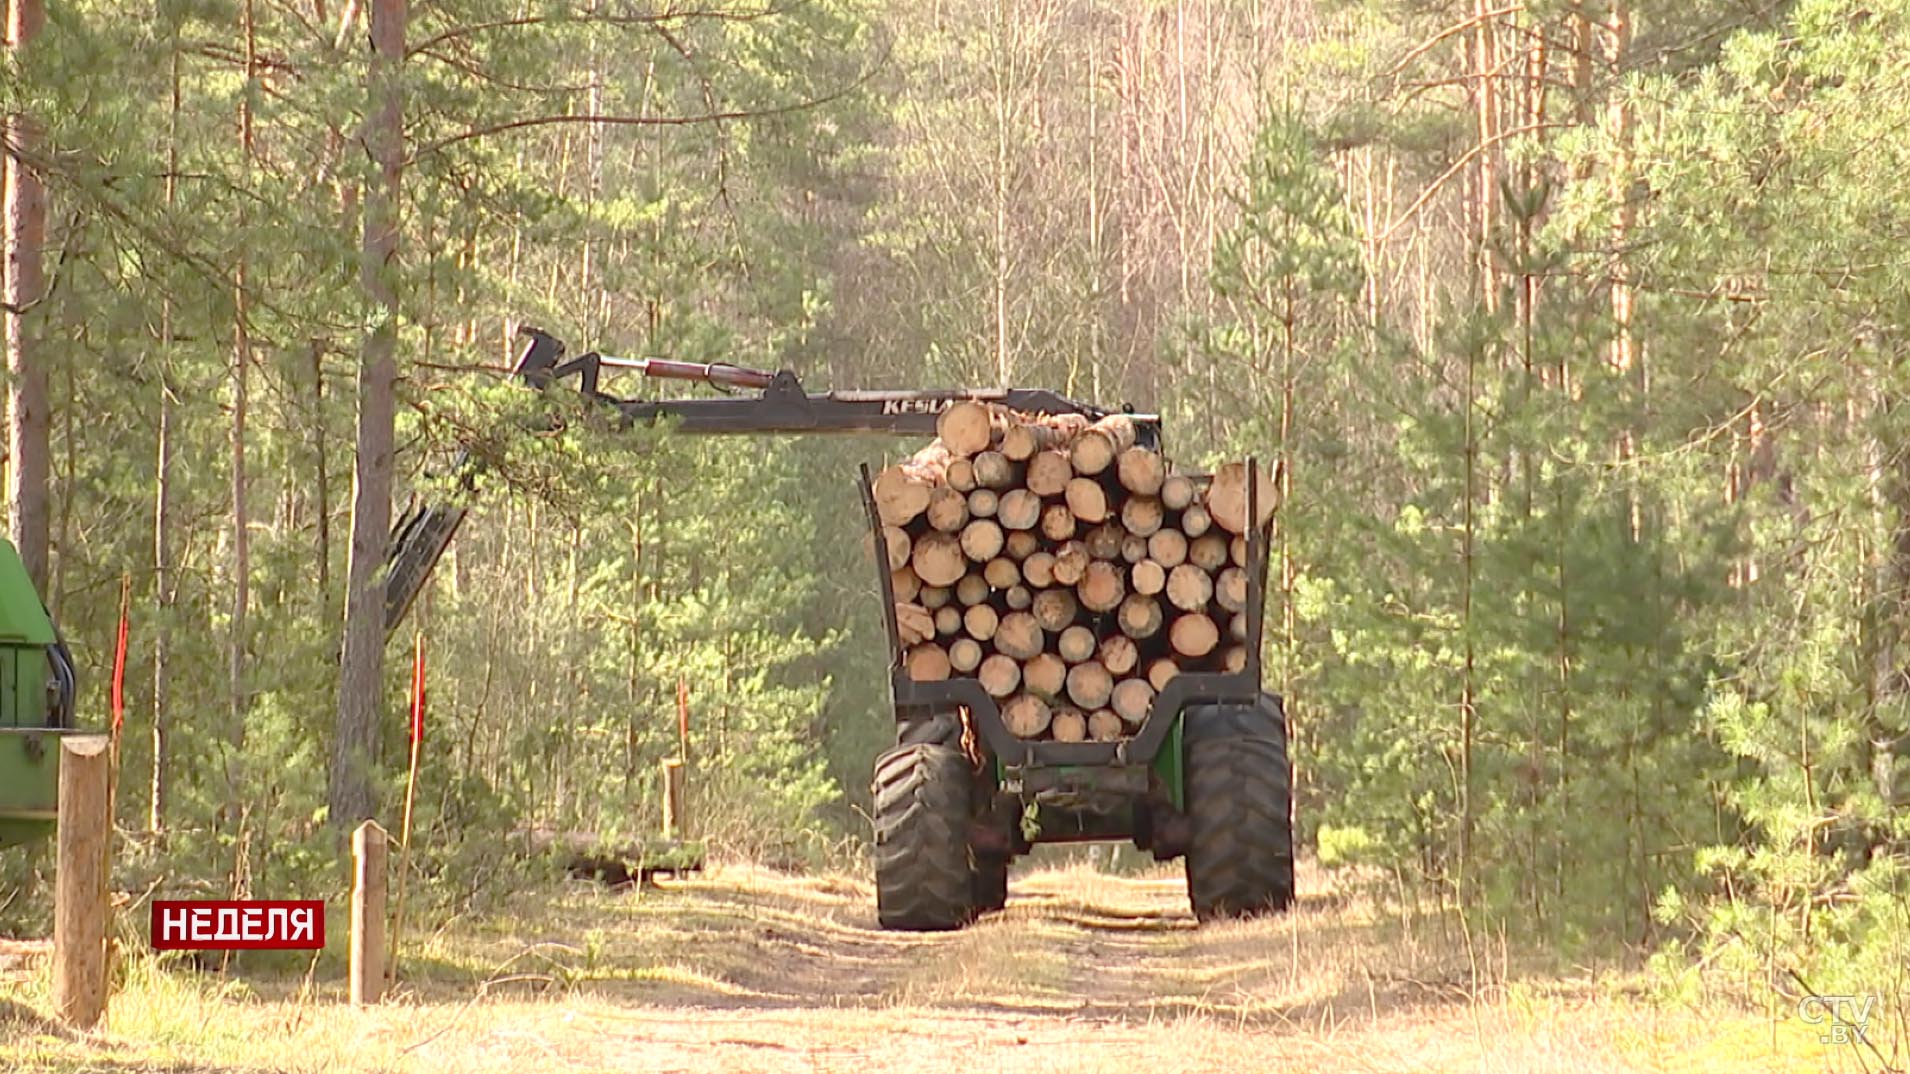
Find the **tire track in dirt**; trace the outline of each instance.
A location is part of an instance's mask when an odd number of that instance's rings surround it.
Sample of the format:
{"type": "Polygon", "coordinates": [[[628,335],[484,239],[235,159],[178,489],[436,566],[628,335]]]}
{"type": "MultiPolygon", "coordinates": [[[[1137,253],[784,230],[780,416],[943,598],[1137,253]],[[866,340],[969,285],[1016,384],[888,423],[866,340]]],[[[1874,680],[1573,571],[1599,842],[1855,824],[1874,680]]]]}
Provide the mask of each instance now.
{"type": "Polygon", "coordinates": [[[960,1066],[996,1070],[1129,1071],[1142,1061],[1150,1072],[1262,1068],[1269,1062],[1316,1062],[1339,1051],[1334,1039],[1349,1027],[1453,1017],[1451,997],[1428,1003],[1348,969],[1377,950],[1380,938],[1341,900],[1308,894],[1298,910],[1282,917],[1196,928],[1179,876],[1116,877],[1073,869],[1040,871],[1015,879],[1008,909],[952,934],[898,934],[878,929],[871,894],[862,883],[733,871],[646,899],[598,896],[586,902],[650,941],[606,950],[604,972],[573,984],[579,996],[598,1001],[576,1020],[587,1032],[544,1035],[505,1049],[518,1060],[547,1061],[552,1047],[592,1070],[616,1056],[646,1056],[646,1069],[843,1070],[864,1074],[945,1069],[924,1056],[963,1056],[960,1066]],[[613,967],[661,957],[661,971],[625,979],[613,967]],[[663,952],[656,930],[672,930],[663,952]]]}
{"type": "Polygon", "coordinates": [[[1798,1038],[1789,1063],[1771,1063],[1775,1025],[1721,1011],[1670,1012],[1627,998],[1596,978],[1572,978],[1516,958],[1471,959],[1443,919],[1390,916],[1301,872],[1301,907],[1280,917],[1196,928],[1173,870],[1120,878],[1084,870],[1032,870],[1016,880],[1007,910],[958,933],[902,934],[880,931],[866,881],[731,868],[665,888],[611,893],[588,885],[516,892],[504,910],[461,918],[406,951],[405,976],[390,1000],[365,1010],[346,1006],[342,984],[263,975],[231,981],[134,960],[104,1032],[65,1035],[44,1018],[44,977],[0,981],[0,1068],[52,1072],[163,1070],[192,1074],[384,1072],[696,1072],[931,1074],[945,1070],[1087,1074],[1174,1074],[1226,1070],[1443,1070],[1545,1074],[1634,1070],[1823,1070],[1822,1044],[1798,1038]]]}
{"type": "Polygon", "coordinates": [[[237,983],[136,965],[103,1034],[56,1035],[39,1019],[40,985],[0,982],[0,1069],[231,1072],[446,1071],[492,1074],[587,1071],[927,1074],[944,1070],[1134,1074],[1285,1069],[1576,1072],[1666,1069],[1668,1059],[1772,1038],[1768,1027],[1708,1014],[1685,1017],[1641,1008],[1591,981],[1562,979],[1539,968],[1477,980],[1478,967],[1439,919],[1402,919],[1333,892],[1303,869],[1300,907],[1276,918],[1195,928],[1176,874],[1112,877],[1084,869],[1032,870],[1016,878],[1007,910],[954,933],[915,935],[880,931],[868,883],[729,867],[677,885],[617,893],[586,885],[519,891],[502,911],[464,918],[406,952],[404,978],[387,1004],[363,1010],[346,1006],[341,987],[261,976],[237,983]]]}

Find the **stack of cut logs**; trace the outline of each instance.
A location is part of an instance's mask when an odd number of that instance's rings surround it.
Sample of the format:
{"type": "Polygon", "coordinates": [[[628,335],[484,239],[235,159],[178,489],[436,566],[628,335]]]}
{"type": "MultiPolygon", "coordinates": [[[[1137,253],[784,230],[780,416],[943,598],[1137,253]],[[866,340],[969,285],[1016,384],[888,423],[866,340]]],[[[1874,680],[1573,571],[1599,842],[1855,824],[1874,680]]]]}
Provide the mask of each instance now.
{"type": "MultiPolygon", "coordinates": [[[[1156,693],[1181,671],[1239,671],[1246,665],[1249,586],[1247,464],[1231,463],[1207,479],[1177,473],[1156,449],[1137,445],[1135,422],[1121,414],[1091,422],[1081,415],[1033,416],[978,402],[960,402],[942,413],[937,440],[911,458],[881,471],[872,489],[891,578],[905,668],[917,682],[973,676],[998,703],[1009,731],[1025,739],[1111,741],[1129,736],[1143,723],[1156,693]]],[[[1253,504],[1262,529],[1277,508],[1274,482],[1260,472],[1253,504]]]]}

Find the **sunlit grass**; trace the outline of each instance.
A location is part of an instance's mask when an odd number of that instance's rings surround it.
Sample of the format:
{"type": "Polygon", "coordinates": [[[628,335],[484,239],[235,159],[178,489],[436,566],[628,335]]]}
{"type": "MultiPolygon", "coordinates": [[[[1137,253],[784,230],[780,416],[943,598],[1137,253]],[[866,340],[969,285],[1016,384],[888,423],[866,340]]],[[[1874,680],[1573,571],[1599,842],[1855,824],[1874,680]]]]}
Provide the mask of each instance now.
{"type": "Polygon", "coordinates": [[[1301,906],[1283,917],[1194,928],[1173,872],[1114,878],[1080,868],[1036,870],[1017,877],[1009,910],[951,935],[898,935],[877,930],[867,881],[732,867],[684,884],[621,893],[580,885],[516,893],[500,912],[419,929],[407,942],[400,979],[387,1003],[365,1012],[346,1007],[338,968],[321,963],[315,973],[223,977],[139,953],[126,959],[108,1022],[94,1034],[72,1034],[50,1022],[46,965],[0,973],[0,1071],[222,1071],[711,1069],[921,1074],[924,1055],[961,1056],[964,1067],[1108,1072],[1293,1068],[1491,1071],[1824,1071],[1880,1069],[1878,1059],[1824,1043],[1796,1019],[1710,1000],[1702,1008],[1657,996],[1640,975],[1604,967],[1563,974],[1537,960],[1469,950],[1450,921],[1399,918],[1355,892],[1329,892],[1320,876],[1307,874],[1301,906]]]}

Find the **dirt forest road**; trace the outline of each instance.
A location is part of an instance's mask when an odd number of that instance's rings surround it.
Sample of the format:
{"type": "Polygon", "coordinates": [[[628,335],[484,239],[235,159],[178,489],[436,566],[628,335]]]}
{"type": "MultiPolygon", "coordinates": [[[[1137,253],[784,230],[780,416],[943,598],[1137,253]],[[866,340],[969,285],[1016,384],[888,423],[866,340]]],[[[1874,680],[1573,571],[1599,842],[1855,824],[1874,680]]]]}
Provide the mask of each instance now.
{"type": "Polygon", "coordinates": [[[1008,911],[957,934],[907,935],[878,931],[866,883],[732,868],[665,889],[616,893],[585,887],[519,894],[505,913],[449,923],[410,958],[396,995],[379,1009],[352,1012],[323,980],[309,989],[296,977],[224,983],[135,967],[103,1033],[75,1038],[43,1020],[44,1000],[31,983],[0,983],[0,1071],[439,1071],[852,1072],[858,1074],[986,1072],[1376,1071],[1857,1070],[1860,1064],[1753,1012],[1694,1011],[1647,1004],[1638,979],[1598,974],[1529,974],[1491,943],[1468,945],[1430,923],[1410,929],[1378,918],[1361,900],[1313,891],[1286,917],[1195,929],[1178,874],[1123,879],[1074,868],[1017,878],[1008,911]]]}

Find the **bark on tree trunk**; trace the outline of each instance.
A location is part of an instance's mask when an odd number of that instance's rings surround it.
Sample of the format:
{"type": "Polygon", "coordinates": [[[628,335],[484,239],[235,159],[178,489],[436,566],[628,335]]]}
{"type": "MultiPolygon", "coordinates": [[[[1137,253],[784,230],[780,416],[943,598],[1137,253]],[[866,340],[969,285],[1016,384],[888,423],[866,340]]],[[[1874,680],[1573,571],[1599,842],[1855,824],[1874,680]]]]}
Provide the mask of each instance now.
{"type": "MultiPolygon", "coordinates": [[[[170,358],[173,341],[172,304],[169,298],[162,302],[159,338],[160,356],[153,534],[155,600],[160,628],[154,631],[151,754],[148,830],[156,835],[164,832],[169,795],[167,772],[169,748],[170,653],[169,638],[177,592],[173,578],[171,539],[173,522],[172,479],[174,403],[170,358]]],[[[166,203],[170,209],[176,203],[178,164],[178,120],[182,106],[179,53],[176,46],[170,57],[170,104],[168,113],[166,203]]]]}
{"type": "MultiPolygon", "coordinates": [[[[152,752],[148,828],[153,833],[164,832],[169,790],[166,774],[169,746],[169,636],[175,599],[171,547],[172,514],[173,404],[169,374],[163,371],[159,388],[159,409],[154,511],[154,580],[159,626],[153,637],[152,752]]],[[[162,319],[162,349],[170,348],[170,309],[162,319]]]]}
{"type": "MultiPolygon", "coordinates": [[[[19,159],[39,150],[39,125],[24,113],[9,116],[9,140],[16,152],[7,158],[6,233],[6,343],[9,378],[9,459],[8,472],[9,531],[37,591],[47,592],[49,556],[49,509],[48,494],[50,417],[45,368],[36,337],[44,313],[29,308],[44,296],[43,250],[45,241],[46,196],[40,177],[19,159]]],[[[16,70],[33,47],[45,20],[42,0],[12,0],[8,22],[8,51],[16,70]]]]}
{"type": "Polygon", "coordinates": [[[994,92],[996,151],[992,180],[994,220],[993,343],[996,382],[998,387],[1007,387],[1012,380],[1008,342],[1008,296],[1010,265],[1008,242],[1009,153],[1008,136],[1010,113],[1008,98],[1011,81],[1009,69],[1009,21],[1013,6],[1004,1],[996,4],[994,92]]]}
{"type": "Polygon", "coordinates": [[[330,536],[330,488],[324,420],[324,395],[323,342],[315,337],[309,346],[313,381],[312,405],[313,409],[312,427],[316,529],[315,534],[318,590],[322,600],[329,601],[330,536]]]}
{"type": "Polygon", "coordinates": [[[331,824],[344,828],[371,816],[374,807],[372,783],[382,677],[384,580],[382,572],[390,523],[394,436],[397,323],[398,214],[403,150],[401,71],[405,48],[406,0],[370,0],[370,52],[364,139],[378,174],[365,188],[361,281],[377,320],[363,342],[360,364],[353,507],[336,726],[328,790],[331,824]]]}
{"type": "Polygon", "coordinates": [[[246,323],[245,268],[242,262],[235,294],[236,319],[234,329],[231,371],[232,403],[230,433],[232,556],[232,586],[229,631],[227,642],[229,719],[228,738],[236,753],[243,747],[247,704],[245,686],[247,613],[249,609],[250,559],[246,433],[251,345],[246,323]]]}

